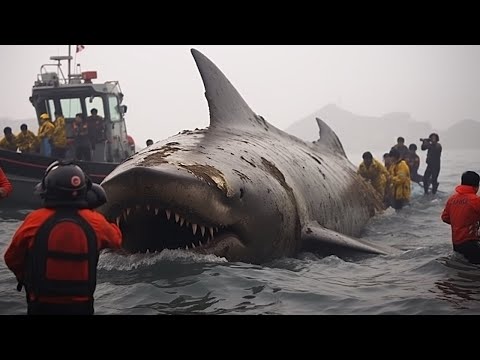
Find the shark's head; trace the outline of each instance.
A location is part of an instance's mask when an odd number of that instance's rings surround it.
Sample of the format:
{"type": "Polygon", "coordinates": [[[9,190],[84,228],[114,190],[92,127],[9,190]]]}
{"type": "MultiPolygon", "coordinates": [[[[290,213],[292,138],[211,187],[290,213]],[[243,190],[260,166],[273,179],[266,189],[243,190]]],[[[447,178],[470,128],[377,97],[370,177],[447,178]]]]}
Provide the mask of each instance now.
{"type": "Polygon", "coordinates": [[[108,194],[109,202],[101,209],[110,220],[115,220],[123,232],[124,249],[134,252],[160,251],[164,249],[185,249],[205,253],[215,253],[219,255],[226,255],[233,250],[227,247],[234,247],[236,253],[245,248],[240,236],[243,230],[239,224],[239,214],[234,211],[237,202],[241,200],[239,193],[229,198],[225,197],[222,189],[217,188],[216,181],[222,181],[211,167],[200,168],[178,167],[167,163],[152,167],[129,167],[127,162],[119,168],[117,173],[105,180],[102,185],[108,194]],[[222,252],[216,248],[220,246],[226,247],[222,252]]]}
{"type": "Polygon", "coordinates": [[[286,253],[292,253],[296,245],[295,236],[300,234],[300,227],[295,208],[292,193],[281,173],[266,158],[249,156],[247,146],[252,146],[244,134],[255,134],[255,128],[264,131],[269,125],[264,119],[254,113],[220,70],[200,52],[191,50],[203,80],[210,111],[210,126],[208,130],[185,131],[141,151],[120,165],[106,177],[102,184],[108,196],[108,202],[99,210],[110,220],[118,223],[122,231],[124,249],[133,252],[158,251],[165,249],[180,249],[226,257],[230,261],[244,261],[257,262],[286,253]],[[239,144],[234,151],[233,142],[239,144]],[[233,127],[240,131],[230,131],[233,127]]]}

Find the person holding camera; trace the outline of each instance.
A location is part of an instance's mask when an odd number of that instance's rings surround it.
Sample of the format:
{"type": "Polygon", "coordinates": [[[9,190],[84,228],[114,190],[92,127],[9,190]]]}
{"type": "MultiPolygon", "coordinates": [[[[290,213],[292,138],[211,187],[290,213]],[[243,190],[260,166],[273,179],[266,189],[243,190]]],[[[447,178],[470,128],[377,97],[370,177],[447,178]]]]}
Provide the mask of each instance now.
{"type": "Polygon", "coordinates": [[[440,162],[442,150],[442,146],[439,142],[439,136],[435,133],[431,133],[428,139],[419,139],[422,143],[421,148],[422,151],[428,150],[426,159],[427,167],[425,171],[423,179],[424,189],[424,193],[428,195],[430,183],[432,186],[432,194],[436,194],[439,184],[437,180],[439,175],[440,169],[440,162]]]}

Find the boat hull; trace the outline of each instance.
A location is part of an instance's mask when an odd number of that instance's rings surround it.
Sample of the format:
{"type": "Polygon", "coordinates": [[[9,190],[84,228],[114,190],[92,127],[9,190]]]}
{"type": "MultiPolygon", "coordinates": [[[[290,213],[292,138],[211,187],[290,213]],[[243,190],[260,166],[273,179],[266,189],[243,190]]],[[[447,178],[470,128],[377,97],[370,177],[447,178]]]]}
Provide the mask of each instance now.
{"type": "MultiPolygon", "coordinates": [[[[0,149],[0,165],[9,180],[12,184],[13,190],[10,196],[0,201],[0,208],[25,209],[38,209],[41,205],[40,198],[33,194],[35,185],[41,181],[45,171],[49,164],[58,159],[44,156],[36,154],[26,154],[0,149]]],[[[75,161],[91,179],[94,183],[101,183],[105,177],[119,165],[118,163],[90,162],[79,161],[75,161]]]]}

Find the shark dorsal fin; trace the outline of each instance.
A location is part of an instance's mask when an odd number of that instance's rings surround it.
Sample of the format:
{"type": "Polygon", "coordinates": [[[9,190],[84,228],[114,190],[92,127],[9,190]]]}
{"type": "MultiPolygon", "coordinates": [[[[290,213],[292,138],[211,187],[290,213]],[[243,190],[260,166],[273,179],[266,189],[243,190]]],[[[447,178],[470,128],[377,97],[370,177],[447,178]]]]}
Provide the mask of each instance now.
{"type": "Polygon", "coordinates": [[[191,49],[191,52],[197,65],[205,87],[205,95],[208,102],[210,114],[210,127],[219,127],[259,126],[264,126],[264,119],[256,115],[227,78],[218,68],[218,67],[198,50],[191,49]]]}
{"type": "Polygon", "coordinates": [[[319,131],[320,139],[314,142],[316,144],[320,144],[325,146],[330,149],[334,152],[338,153],[346,157],[346,155],[343,147],[335,132],[327,125],[324,121],[317,117],[316,120],[319,127],[319,131]]]}

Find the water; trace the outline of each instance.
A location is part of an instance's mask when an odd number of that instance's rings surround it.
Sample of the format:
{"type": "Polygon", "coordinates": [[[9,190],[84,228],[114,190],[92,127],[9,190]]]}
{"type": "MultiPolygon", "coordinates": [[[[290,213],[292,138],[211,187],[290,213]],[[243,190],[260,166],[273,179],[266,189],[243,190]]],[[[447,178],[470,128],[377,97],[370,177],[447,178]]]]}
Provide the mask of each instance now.
{"type": "MultiPolygon", "coordinates": [[[[96,314],[402,314],[480,314],[480,268],[469,264],[460,256],[452,252],[449,227],[439,219],[446,200],[458,183],[461,173],[466,170],[480,171],[478,163],[478,151],[445,151],[442,157],[439,192],[436,197],[424,197],[422,189],[415,187],[410,206],[397,213],[391,209],[373,219],[366,228],[364,238],[401,248],[403,253],[393,256],[363,256],[346,261],[334,256],[320,258],[311,253],[303,253],[294,258],[283,258],[261,266],[242,263],[229,263],[223,258],[195,255],[182,251],[165,251],[161,253],[125,256],[106,251],[100,256],[95,305],[96,314]]],[[[0,261],[0,314],[26,314],[25,294],[17,292],[14,276],[0,261]]],[[[13,212],[0,208],[0,247],[4,250],[27,211],[13,212]]],[[[355,154],[349,158],[357,165],[361,154],[355,154]]]]}

